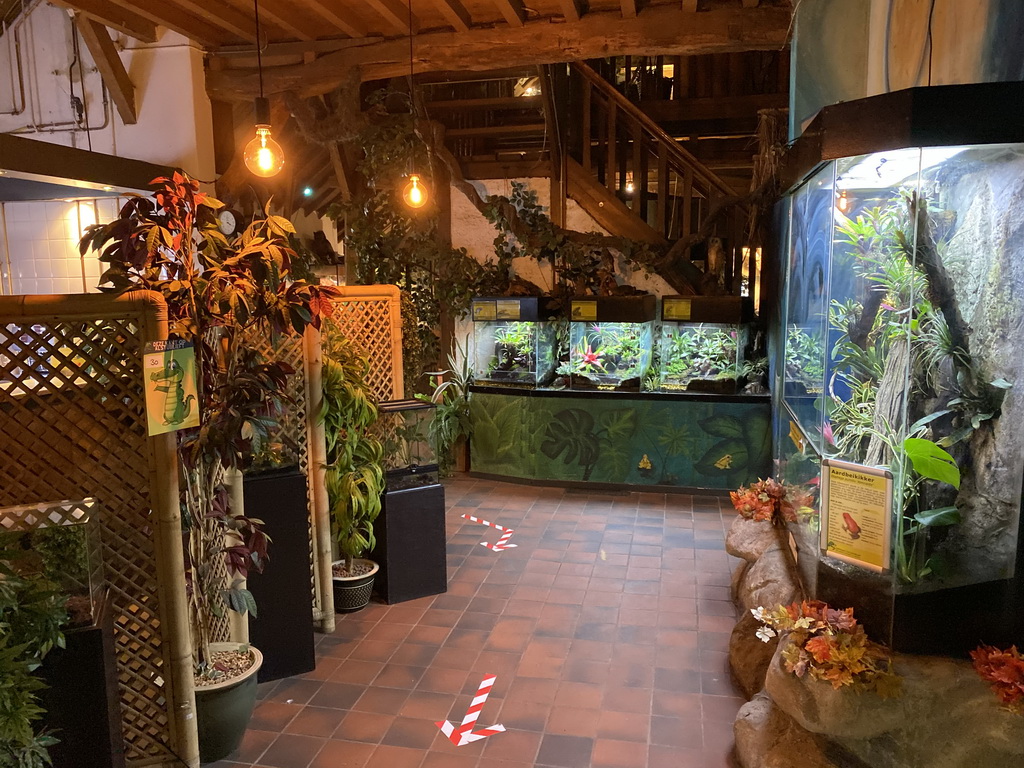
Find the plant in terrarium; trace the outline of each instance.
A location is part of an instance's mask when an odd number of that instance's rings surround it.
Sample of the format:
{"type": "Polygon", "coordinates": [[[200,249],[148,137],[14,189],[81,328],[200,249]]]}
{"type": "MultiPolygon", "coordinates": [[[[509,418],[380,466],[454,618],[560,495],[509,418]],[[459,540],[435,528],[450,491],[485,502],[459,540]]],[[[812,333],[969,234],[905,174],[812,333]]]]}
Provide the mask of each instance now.
{"type": "Polygon", "coordinates": [[[561,365],[558,370],[559,375],[577,375],[590,377],[605,373],[606,369],[605,352],[597,347],[597,342],[584,334],[571,352],[569,361],[561,365]]]}
{"type": "Polygon", "coordinates": [[[533,324],[525,322],[511,322],[494,330],[495,352],[489,367],[491,371],[528,373],[534,370],[535,364],[534,346],[535,338],[535,328],[533,324]]]}
{"type": "Polygon", "coordinates": [[[112,222],[90,226],[80,242],[83,255],[94,248],[106,266],[99,289],[113,294],[142,289],[158,292],[167,304],[169,337],[193,343],[195,349],[200,427],[177,432],[185,538],[185,566],[193,656],[198,685],[221,678],[225,667],[237,669],[237,663],[219,663],[209,649],[218,622],[230,609],[245,614],[256,607],[243,582],[250,570],[261,570],[266,560],[268,540],[260,522],[230,508],[228,485],[268,441],[288,400],[285,387],[293,369],[281,360],[265,359],[253,341],[258,333],[276,339],[303,331],[308,324],[318,327],[338,289],[290,279],[290,263],[294,255],[287,238],[295,229],[286,218],[270,214],[270,204],[230,241],[218,228],[217,212],[224,204],[200,191],[200,183],[177,170],[171,177],[155,179],[152,197],[131,196],[112,222]]]}
{"type": "Polygon", "coordinates": [[[666,376],[683,384],[696,379],[734,378],[736,374],[736,331],[699,325],[695,327],[684,327],[672,330],[666,329],[667,344],[663,346],[664,365],[663,369],[666,376]]]}
{"type": "Polygon", "coordinates": [[[820,340],[800,327],[792,327],[788,330],[785,351],[786,380],[800,383],[809,394],[820,390],[824,376],[824,365],[820,340]]]}

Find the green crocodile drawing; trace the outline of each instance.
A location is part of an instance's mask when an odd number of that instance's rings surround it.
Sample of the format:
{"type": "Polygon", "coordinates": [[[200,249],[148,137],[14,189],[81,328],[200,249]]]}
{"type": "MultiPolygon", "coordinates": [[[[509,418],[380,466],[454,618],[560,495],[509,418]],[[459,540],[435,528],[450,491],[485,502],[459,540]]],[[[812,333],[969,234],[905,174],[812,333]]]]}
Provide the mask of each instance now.
{"type": "Polygon", "coordinates": [[[163,425],[179,424],[184,423],[191,411],[194,395],[185,396],[183,385],[184,372],[178,362],[172,359],[166,365],[164,369],[151,374],[151,381],[163,382],[155,387],[156,391],[165,393],[163,420],[163,425]]]}

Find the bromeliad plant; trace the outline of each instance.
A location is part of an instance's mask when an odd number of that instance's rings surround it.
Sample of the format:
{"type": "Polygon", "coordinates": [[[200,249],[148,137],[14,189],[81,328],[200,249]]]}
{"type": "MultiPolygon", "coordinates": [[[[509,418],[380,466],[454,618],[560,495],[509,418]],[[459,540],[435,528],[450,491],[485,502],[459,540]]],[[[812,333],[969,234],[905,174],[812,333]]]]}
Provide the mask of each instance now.
{"type": "Polygon", "coordinates": [[[814,679],[828,682],[836,690],[846,687],[856,691],[873,691],[883,698],[898,696],[901,679],[894,673],[890,654],[885,648],[869,640],[862,626],[855,620],[852,608],[834,609],[819,601],[804,601],[787,606],[779,605],[773,611],[760,606],[750,611],[762,625],[756,632],[758,638],[767,643],[778,635],[783,634],[782,658],[786,670],[800,678],[808,675],[814,679]]]}
{"type": "Polygon", "coordinates": [[[330,313],[330,299],[338,290],[291,279],[290,266],[294,254],[287,237],[295,231],[288,219],[270,214],[269,206],[231,241],[218,229],[217,212],[224,204],[200,191],[199,182],[176,170],[171,177],[154,179],[152,197],[131,196],[113,221],[88,227],[80,245],[82,255],[94,248],[106,266],[99,289],[115,294],[142,288],[160,293],[167,303],[170,337],[193,342],[197,356],[199,428],[178,432],[178,452],[183,480],[182,507],[187,539],[185,571],[190,605],[190,625],[197,680],[201,683],[221,676],[211,663],[210,646],[213,621],[230,609],[245,613],[255,606],[243,584],[249,570],[261,570],[267,557],[267,540],[259,521],[235,514],[229,507],[226,479],[246,467],[267,441],[287,400],[286,383],[293,370],[285,362],[264,359],[251,342],[254,334],[283,335],[302,332],[308,324],[318,328],[322,317],[330,313]],[[231,582],[223,581],[225,567],[231,582]]]}

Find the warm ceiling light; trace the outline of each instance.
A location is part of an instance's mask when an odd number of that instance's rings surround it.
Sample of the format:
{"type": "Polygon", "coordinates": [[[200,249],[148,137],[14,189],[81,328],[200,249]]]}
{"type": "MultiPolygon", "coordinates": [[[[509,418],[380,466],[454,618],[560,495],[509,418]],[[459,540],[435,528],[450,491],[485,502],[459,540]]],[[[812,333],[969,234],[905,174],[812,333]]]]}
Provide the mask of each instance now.
{"type": "Polygon", "coordinates": [[[271,131],[269,101],[263,96],[263,82],[260,27],[258,0],[254,0],[254,9],[260,96],[255,99],[255,137],[247,143],[243,153],[243,159],[246,166],[253,174],[263,178],[273,177],[280,172],[284,164],[284,152],[280,145],[273,139],[271,131]]]}
{"type": "Polygon", "coordinates": [[[404,202],[410,207],[416,209],[423,207],[427,201],[427,193],[426,189],[423,185],[418,174],[413,173],[409,175],[409,180],[404,189],[402,195],[404,202]]]}

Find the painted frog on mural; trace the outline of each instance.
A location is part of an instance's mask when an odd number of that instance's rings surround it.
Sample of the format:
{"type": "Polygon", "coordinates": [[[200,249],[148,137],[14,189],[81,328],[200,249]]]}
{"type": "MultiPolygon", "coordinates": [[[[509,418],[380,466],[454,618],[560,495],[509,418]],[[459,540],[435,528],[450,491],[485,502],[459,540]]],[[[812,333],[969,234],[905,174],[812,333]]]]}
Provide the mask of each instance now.
{"type": "Polygon", "coordinates": [[[167,425],[183,423],[188,417],[191,411],[194,395],[185,396],[183,385],[184,372],[178,362],[172,359],[166,365],[163,369],[151,374],[151,380],[161,383],[156,386],[156,391],[165,393],[163,423],[167,425]]]}

